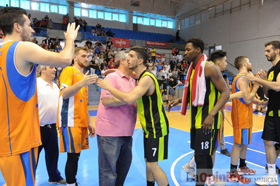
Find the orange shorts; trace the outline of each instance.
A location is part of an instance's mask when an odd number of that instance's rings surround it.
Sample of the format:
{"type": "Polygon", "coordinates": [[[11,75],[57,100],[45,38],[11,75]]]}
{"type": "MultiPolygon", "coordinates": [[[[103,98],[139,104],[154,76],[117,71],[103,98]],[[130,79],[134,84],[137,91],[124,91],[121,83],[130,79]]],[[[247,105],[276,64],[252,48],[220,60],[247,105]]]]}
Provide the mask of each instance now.
{"type": "Polygon", "coordinates": [[[233,128],[233,134],[234,142],[238,144],[245,145],[247,145],[251,143],[252,129],[253,128],[249,128],[239,129],[233,128]]]}
{"type": "Polygon", "coordinates": [[[0,158],[0,170],[6,182],[6,184],[4,185],[11,186],[34,186],[35,184],[35,174],[37,165],[38,155],[38,147],[36,147],[27,152],[11,156],[1,157],[0,158]]]}
{"type": "Polygon", "coordinates": [[[89,148],[88,137],[88,128],[84,127],[61,127],[60,129],[59,127],[60,137],[60,152],[76,153],[80,153],[82,149],[87,149],[89,148]]]}

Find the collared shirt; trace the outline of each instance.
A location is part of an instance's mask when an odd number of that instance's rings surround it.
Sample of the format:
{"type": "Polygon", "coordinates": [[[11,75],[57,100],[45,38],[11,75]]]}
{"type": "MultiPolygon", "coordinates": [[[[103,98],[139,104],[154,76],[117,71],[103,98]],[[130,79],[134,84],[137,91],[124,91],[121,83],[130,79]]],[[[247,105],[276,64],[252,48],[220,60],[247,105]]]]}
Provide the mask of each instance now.
{"type": "Polygon", "coordinates": [[[50,84],[41,78],[37,78],[37,82],[38,100],[39,113],[40,125],[43,126],[49,124],[57,123],[56,122],[57,116],[57,112],[59,96],[59,89],[55,83],[53,83],[53,89],[50,85],[50,84]]]}
{"type": "MultiPolygon", "coordinates": [[[[137,111],[136,103],[131,105],[127,104],[121,106],[111,107],[102,105],[102,98],[113,97],[113,95],[108,91],[102,89],[100,99],[96,121],[96,134],[103,136],[110,136],[114,137],[121,136],[132,136],[135,126],[136,121],[137,111]]],[[[115,72],[110,74],[106,77],[112,86],[121,91],[126,92],[131,92],[136,86],[136,82],[132,77],[128,77],[123,74],[118,70],[115,72]]]]}

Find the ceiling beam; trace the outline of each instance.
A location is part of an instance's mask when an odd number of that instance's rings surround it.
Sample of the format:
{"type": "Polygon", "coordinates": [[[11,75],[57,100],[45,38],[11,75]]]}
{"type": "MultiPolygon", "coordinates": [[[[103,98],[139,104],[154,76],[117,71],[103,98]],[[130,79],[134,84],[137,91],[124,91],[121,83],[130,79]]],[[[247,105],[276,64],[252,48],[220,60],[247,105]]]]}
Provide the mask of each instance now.
{"type": "Polygon", "coordinates": [[[106,7],[107,6],[114,0],[110,0],[106,3],[106,7]]]}
{"type": "Polygon", "coordinates": [[[149,7],[142,10],[142,11],[146,12],[154,7],[155,7],[163,1],[165,0],[160,0],[155,3],[153,3],[153,5],[149,7]]]}

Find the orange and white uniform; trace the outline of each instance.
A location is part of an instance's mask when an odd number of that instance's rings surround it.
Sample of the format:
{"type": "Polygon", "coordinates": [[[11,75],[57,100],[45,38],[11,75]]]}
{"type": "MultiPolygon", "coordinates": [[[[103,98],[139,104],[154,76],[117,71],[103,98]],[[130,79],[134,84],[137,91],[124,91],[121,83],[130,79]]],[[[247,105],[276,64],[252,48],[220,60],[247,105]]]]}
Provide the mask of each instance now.
{"type": "Polygon", "coordinates": [[[40,127],[39,122],[38,102],[36,84],[36,66],[34,65],[31,71],[28,75],[23,75],[16,69],[14,57],[16,49],[19,42],[17,41],[9,41],[0,44],[0,125],[0,170],[8,186],[19,185],[35,185],[35,172],[37,161],[38,146],[41,145],[40,127]]]}
{"type": "MultiPolygon", "coordinates": [[[[60,129],[60,152],[76,153],[80,153],[82,149],[89,149],[88,140],[88,108],[87,110],[88,104],[88,87],[82,87],[75,95],[69,98],[65,99],[60,95],[59,102],[58,119],[57,124],[60,129]]],[[[62,72],[60,77],[61,89],[69,87],[75,84],[83,79],[84,75],[76,68],[72,66],[64,68],[62,72]]]]}
{"type": "MultiPolygon", "coordinates": [[[[252,102],[248,105],[246,104],[242,98],[238,99],[233,99],[232,102],[232,110],[231,115],[233,126],[234,138],[234,142],[238,144],[242,144],[245,145],[250,144],[251,140],[252,131],[253,119],[253,107],[252,109],[253,102],[252,102]]],[[[236,92],[240,91],[237,86],[237,81],[244,75],[240,74],[238,74],[234,79],[232,85],[232,93],[236,93],[236,92]]],[[[251,82],[247,85],[250,87],[250,91],[252,91],[252,86],[251,82]]]]}

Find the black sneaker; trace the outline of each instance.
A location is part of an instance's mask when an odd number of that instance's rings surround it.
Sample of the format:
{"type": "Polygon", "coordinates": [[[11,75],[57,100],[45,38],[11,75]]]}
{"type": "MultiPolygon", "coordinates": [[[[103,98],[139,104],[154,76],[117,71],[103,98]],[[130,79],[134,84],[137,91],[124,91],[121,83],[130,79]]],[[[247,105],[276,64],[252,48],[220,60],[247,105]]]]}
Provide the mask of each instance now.
{"type": "MultiPolygon", "coordinates": [[[[280,174],[280,170],[276,165],[276,173],[279,174],[280,174]]],[[[268,171],[268,166],[266,165],[265,169],[268,171]]]]}
{"type": "Polygon", "coordinates": [[[49,179],[48,182],[50,184],[64,185],[66,185],[66,180],[62,178],[58,181],[53,181],[49,179]]]}
{"type": "Polygon", "coordinates": [[[226,149],[221,149],[220,153],[230,157],[231,156],[230,152],[226,149]]]}

